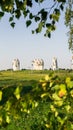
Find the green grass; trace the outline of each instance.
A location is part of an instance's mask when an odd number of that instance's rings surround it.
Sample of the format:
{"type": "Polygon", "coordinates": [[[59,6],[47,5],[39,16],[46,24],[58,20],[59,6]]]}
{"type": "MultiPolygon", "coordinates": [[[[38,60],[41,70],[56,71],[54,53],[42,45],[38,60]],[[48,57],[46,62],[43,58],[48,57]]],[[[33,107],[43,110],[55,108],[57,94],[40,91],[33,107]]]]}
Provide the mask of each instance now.
{"type": "Polygon", "coordinates": [[[37,84],[40,79],[45,79],[43,78],[47,75],[54,75],[59,77],[59,82],[63,82],[64,81],[66,77],[71,77],[72,80],[73,78],[73,71],[71,70],[59,70],[55,71],[49,70],[42,70],[40,71],[36,70],[38,71],[34,70],[23,70],[19,71],[0,71],[0,87],[2,88],[16,86],[22,86],[20,85],[27,86],[34,86],[34,84],[37,84]]]}
{"type": "Polygon", "coordinates": [[[33,86],[37,85],[37,84],[40,79],[45,79],[43,78],[47,75],[53,75],[51,74],[58,76],[59,78],[58,82],[62,82],[63,84],[63,80],[64,81],[66,77],[71,77],[72,80],[73,78],[73,71],[65,70],[56,70],[58,71],[46,70],[39,71],[31,70],[23,70],[19,71],[0,71],[0,86],[3,90],[3,88],[11,87],[22,86],[26,86],[24,87],[28,86],[26,87],[33,86]]]}
{"type": "Polygon", "coordinates": [[[14,71],[16,72],[12,71],[0,71],[0,87],[4,86],[5,85],[10,85],[14,84],[25,83],[26,81],[29,82],[34,80],[35,81],[39,81],[39,80],[44,78],[46,74],[47,75],[48,73],[48,75],[53,73],[54,75],[58,75],[61,80],[62,78],[62,80],[66,78],[67,77],[71,77],[73,80],[73,71],[65,70],[58,70],[53,72],[52,70],[44,70],[40,71],[30,70],[25,70],[21,71],[14,71]]]}
{"type": "Polygon", "coordinates": [[[0,74],[0,87],[4,86],[5,85],[11,85],[15,84],[13,85],[21,83],[26,83],[26,81],[28,85],[29,84],[31,83],[29,82],[34,80],[35,81],[41,80],[39,79],[44,78],[45,75],[46,74],[38,71],[37,72],[35,71],[28,70],[30,71],[26,70],[24,71],[15,71],[17,72],[9,71],[1,71],[0,74]]]}

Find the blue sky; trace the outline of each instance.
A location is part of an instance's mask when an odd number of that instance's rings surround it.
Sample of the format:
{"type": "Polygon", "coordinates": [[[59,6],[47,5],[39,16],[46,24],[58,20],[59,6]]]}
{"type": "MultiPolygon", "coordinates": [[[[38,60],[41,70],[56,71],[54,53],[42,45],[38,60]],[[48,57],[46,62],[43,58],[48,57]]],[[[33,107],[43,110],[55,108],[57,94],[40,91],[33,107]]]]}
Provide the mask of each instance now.
{"type": "Polygon", "coordinates": [[[44,30],[41,34],[33,34],[31,33],[31,29],[34,29],[35,27],[34,23],[31,27],[27,28],[26,28],[24,19],[22,17],[20,20],[16,21],[16,25],[14,29],[10,26],[8,21],[8,17],[9,16],[5,15],[0,22],[0,70],[4,70],[12,68],[12,63],[13,59],[18,58],[20,61],[21,69],[24,68],[28,69],[32,67],[32,65],[31,67],[32,61],[35,57],[36,59],[38,58],[40,59],[41,57],[44,61],[44,68],[48,69],[51,68],[52,63],[52,59],[54,56],[57,57],[58,63],[59,68],[70,68],[71,63],[71,59],[72,55],[68,48],[68,38],[66,34],[68,30],[67,29],[64,24],[64,15],[61,16],[59,23],[57,23],[57,27],[55,32],[52,33],[52,35],[51,39],[44,37],[43,34],[44,30]]]}

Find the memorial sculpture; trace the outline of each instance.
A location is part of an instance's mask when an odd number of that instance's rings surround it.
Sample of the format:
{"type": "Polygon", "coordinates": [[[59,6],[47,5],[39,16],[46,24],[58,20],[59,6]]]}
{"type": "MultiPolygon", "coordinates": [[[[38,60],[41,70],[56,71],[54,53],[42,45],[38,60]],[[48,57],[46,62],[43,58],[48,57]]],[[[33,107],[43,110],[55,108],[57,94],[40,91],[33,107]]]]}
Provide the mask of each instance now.
{"type": "Polygon", "coordinates": [[[53,70],[57,70],[58,68],[57,58],[55,57],[53,57],[52,62],[52,68],[53,70]]]}
{"type": "Polygon", "coordinates": [[[20,70],[20,63],[19,59],[14,59],[12,62],[13,71],[17,71],[20,70]]]}
{"type": "Polygon", "coordinates": [[[33,71],[34,70],[43,70],[44,68],[44,63],[43,59],[34,59],[32,62],[33,71]]]}

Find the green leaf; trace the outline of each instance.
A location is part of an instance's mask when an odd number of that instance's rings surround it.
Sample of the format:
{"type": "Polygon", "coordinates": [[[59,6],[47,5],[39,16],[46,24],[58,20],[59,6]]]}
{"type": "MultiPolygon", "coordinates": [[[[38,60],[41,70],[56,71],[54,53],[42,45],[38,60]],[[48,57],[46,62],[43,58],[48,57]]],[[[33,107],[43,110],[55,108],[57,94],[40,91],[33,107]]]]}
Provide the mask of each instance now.
{"type": "Polygon", "coordinates": [[[40,3],[41,1],[41,3],[45,0],[39,0],[40,3]]]}
{"type": "Polygon", "coordinates": [[[1,126],[3,122],[3,118],[1,114],[0,115],[0,126],[1,126]]]}
{"type": "Polygon", "coordinates": [[[0,10],[0,17],[1,19],[4,15],[4,12],[1,12],[0,10]]]}
{"type": "Polygon", "coordinates": [[[32,34],[34,34],[34,30],[32,30],[32,34]]]}
{"type": "Polygon", "coordinates": [[[31,12],[29,15],[30,20],[31,19],[34,17],[31,12]]]}
{"type": "Polygon", "coordinates": [[[70,82],[71,80],[70,76],[69,78],[68,76],[65,81],[66,83],[66,84],[70,82]]]}
{"type": "Polygon", "coordinates": [[[20,89],[21,88],[17,87],[14,92],[15,97],[19,100],[20,98],[20,89]]]}
{"type": "Polygon", "coordinates": [[[43,98],[49,95],[47,91],[46,93],[41,94],[41,98],[43,98]]]}
{"type": "Polygon", "coordinates": [[[46,25],[47,28],[51,27],[51,25],[52,24],[48,23],[46,25]]]}
{"type": "Polygon", "coordinates": [[[54,21],[58,21],[59,19],[59,15],[57,14],[52,14],[52,17],[54,21]]]}
{"type": "Polygon", "coordinates": [[[23,13],[24,17],[26,17],[30,11],[27,9],[28,10],[24,10],[23,13]]]}
{"type": "Polygon", "coordinates": [[[40,17],[35,17],[35,20],[36,22],[40,20],[40,17]]]}
{"type": "Polygon", "coordinates": [[[35,32],[36,30],[36,33],[39,33],[39,28],[36,28],[35,32]]]}
{"type": "Polygon", "coordinates": [[[41,32],[42,31],[43,23],[44,22],[40,22],[38,26],[38,32],[41,32]]]}
{"type": "Polygon", "coordinates": [[[38,3],[39,1],[40,0],[36,0],[34,1],[38,3]]]}
{"type": "Polygon", "coordinates": [[[17,7],[21,9],[22,11],[24,6],[24,5],[22,1],[18,1],[18,3],[17,7]]]}
{"type": "Polygon", "coordinates": [[[31,23],[31,20],[27,20],[26,23],[26,25],[27,27],[31,25],[32,21],[31,23]]]}
{"type": "Polygon", "coordinates": [[[41,22],[38,24],[38,28],[34,31],[36,31],[36,33],[40,33],[42,30],[42,26],[43,28],[44,24],[45,23],[41,22]]]}
{"type": "Polygon", "coordinates": [[[0,91],[0,102],[2,99],[2,91],[0,91]]]}
{"type": "Polygon", "coordinates": [[[56,0],[59,2],[66,2],[66,0],[56,0]]]}
{"type": "Polygon", "coordinates": [[[10,121],[10,118],[7,114],[6,116],[6,121],[9,125],[10,121]]]}
{"type": "Polygon", "coordinates": [[[9,22],[13,21],[13,16],[9,18],[9,22]]]}
{"type": "Polygon", "coordinates": [[[56,28],[56,26],[54,25],[51,26],[51,31],[54,31],[56,28]]]}
{"type": "Polygon", "coordinates": [[[61,100],[59,96],[58,97],[57,93],[53,93],[55,94],[52,94],[52,98],[57,101],[60,101],[61,100]]]}
{"type": "Polygon", "coordinates": [[[48,35],[49,39],[51,37],[51,33],[49,31],[48,35]]]}
{"type": "Polygon", "coordinates": [[[62,4],[61,3],[60,7],[63,12],[63,10],[64,8],[62,4]]]}
{"type": "Polygon", "coordinates": [[[18,20],[20,18],[21,14],[20,10],[18,8],[15,12],[15,16],[18,20]]]}
{"type": "Polygon", "coordinates": [[[11,102],[8,100],[6,103],[5,107],[6,111],[9,111],[11,107],[11,102]]]}
{"type": "Polygon", "coordinates": [[[51,32],[52,30],[52,25],[47,23],[46,25],[47,29],[46,32],[47,34],[51,32]]]}
{"type": "Polygon", "coordinates": [[[32,6],[32,1],[31,0],[27,0],[27,6],[33,7],[32,6]]]}
{"type": "Polygon", "coordinates": [[[73,88],[73,81],[71,81],[67,83],[67,88],[73,88]]]}
{"type": "Polygon", "coordinates": [[[57,84],[51,89],[56,91],[60,89],[60,85],[57,85],[57,84]]]}
{"type": "Polygon", "coordinates": [[[46,36],[50,38],[51,37],[51,33],[49,32],[52,32],[48,30],[50,29],[47,29],[45,35],[46,36]]]}
{"type": "Polygon", "coordinates": [[[48,11],[47,13],[47,11],[43,11],[42,13],[41,11],[41,17],[43,21],[44,19],[44,22],[47,18],[48,11]]]}
{"type": "Polygon", "coordinates": [[[54,11],[55,11],[55,14],[60,14],[60,10],[56,8],[54,11]]]}
{"type": "Polygon", "coordinates": [[[50,14],[49,18],[52,19],[52,14],[50,14]]]}
{"type": "Polygon", "coordinates": [[[67,88],[73,88],[73,80],[72,82],[70,77],[67,77],[65,81],[67,85],[67,88]]]}
{"type": "Polygon", "coordinates": [[[55,21],[53,19],[52,22],[53,26],[55,23],[55,21]]]}
{"type": "Polygon", "coordinates": [[[44,12],[45,11],[44,8],[40,10],[41,11],[37,13],[40,14],[44,12]]]}
{"type": "Polygon", "coordinates": [[[66,90],[66,85],[64,84],[60,84],[59,88],[60,86],[60,89],[65,90],[66,90]]]}
{"type": "Polygon", "coordinates": [[[36,2],[39,3],[37,2],[41,3],[45,0],[35,0],[35,2],[36,2]]]}
{"type": "Polygon", "coordinates": [[[15,25],[15,22],[13,22],[10,24],[14,29],[15,25]]]}

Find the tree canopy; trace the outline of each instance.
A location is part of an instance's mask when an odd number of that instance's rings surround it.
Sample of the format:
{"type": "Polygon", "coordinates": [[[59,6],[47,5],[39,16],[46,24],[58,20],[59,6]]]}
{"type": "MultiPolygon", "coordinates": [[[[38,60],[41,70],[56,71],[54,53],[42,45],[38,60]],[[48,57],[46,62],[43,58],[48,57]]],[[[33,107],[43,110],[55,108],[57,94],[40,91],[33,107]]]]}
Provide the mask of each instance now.
{"type": "MultiPolygon", "coordinates": [[[[0,0],[0,18],[2,18],[6,13],[10,14],[9,17],[9,21],[10,25],[14,28],[15,24],[16,24],[15,19],[18,19],[19,20],[21,16],[23,16],[26,22],[26,26],[29,27],[34,21],[36,24],[36,28],[32,30],[33,35],[35,33],[40,33],[43,29],[44,27],[45,29],[44,37],[45,36],[46,36],[50,38],[51,36],[51,32],[55,30],[56,28],[56,23],[58,22],[62,11],[64,11],[64,7],[65,8],[70,6],[67,6],[73,4],[73,0],[0,0]],[[39,7],[38,9],[35,7],[39,7]]],[[[71,21],[73,16],[69,15],[71,11],[72,8],[68,8],[66,9],[65,18],[65,22],[66,26],[70,26],[71,25],[70,22],[71,21]]],[[[72,32],[73,28],[71,26],[70,29],[69,34],[71,33],[72,35],[69,35],[69,50],[70,48],[71,50],[72,46],[73,41],[71,37],[73,37],[73,31],[72,32]]],[[[71,15],[73,13],[72,11],[71,15]]]]}
{"type": "Polygon", "coordinates": [[[69,49],[71,49],[73,53],[73,0],[68,0],[68,6],[66,7],[65,18],[65,23],[66,27],[70,28],[69,29],[68,33],[68,37],[69,49]]]}

